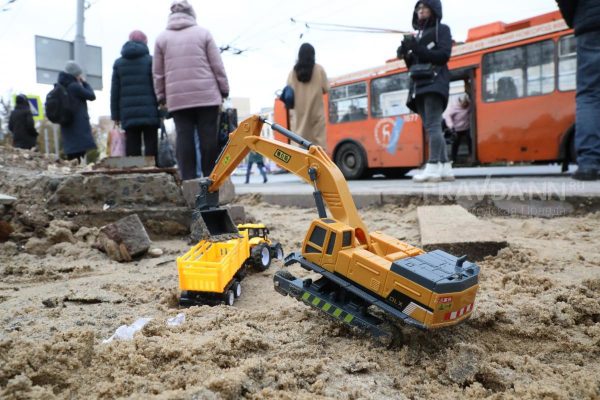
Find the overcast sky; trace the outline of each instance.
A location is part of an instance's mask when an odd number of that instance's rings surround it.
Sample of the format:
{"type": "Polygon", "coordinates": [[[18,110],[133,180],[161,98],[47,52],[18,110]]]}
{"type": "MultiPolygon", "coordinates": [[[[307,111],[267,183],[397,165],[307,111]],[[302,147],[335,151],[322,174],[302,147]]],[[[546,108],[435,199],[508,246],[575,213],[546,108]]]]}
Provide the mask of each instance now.
{"type": "MultiPolygon", "coordinates": [[[[275,0],[239,0],[219,1],[189,0],[196,10],[198,23],[210,30],[219,46],[229,45],[246,50],[242,55],[222,54],[230,84],[232,97],[250,97],[253,112],[272,105],[275,91],[282,88],[296,58],[298,48],[304,42],[309,42],[316,47],[317,60],[331,77],[382,64],[394,56],[401,37],[391,34],[371,34],[321,31],[290,22],[291,17],[301,21],[343,24],[409,30],[415,0],[309,0],[297,1],[275,0]]],[[[10,92],[37,94],[44,98],[51,86],[36,84],[34,34],[71,41],[75,37],[76,0],[17,0],[0,13],[0,95],[5,96],[10,92]]],[[[102,47],[104,91],[97,93],[98,100],[90,104],[92,119],[109,113],[110,82],[113,62],[120,54],[120,50],[130,31],[140,28],[149,38],[149,46],[152,54],[156,36],[165,28],[171,0],[90,0],[86,14],[85,37],[88,44],[102,47]]],[[[450,26],[455,40],[465,41],[469,28],[494,21],[512,22],[556,10],[555,0],[445,0],[444,4],[444,22],[450,26]]],[[[9,0],[0,0],[0,5],[6,4],[9,0]]]]}

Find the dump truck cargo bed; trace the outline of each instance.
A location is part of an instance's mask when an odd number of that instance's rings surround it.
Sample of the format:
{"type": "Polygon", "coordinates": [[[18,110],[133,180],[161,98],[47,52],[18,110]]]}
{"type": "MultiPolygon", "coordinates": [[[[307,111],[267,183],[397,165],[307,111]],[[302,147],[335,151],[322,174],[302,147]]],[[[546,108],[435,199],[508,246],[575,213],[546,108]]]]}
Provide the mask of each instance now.
{"type": "Polygon", "coordinates": [[[179,286],[182,291],[188,291],[208,293],[223,293],[233,279],[244,266],[249,256],[248,235],[242,232],[241,238],[232,239],[222,242],[213,242],[206,240],[201,241],[184,255],[176,259],[179,276],[179,286]]]}

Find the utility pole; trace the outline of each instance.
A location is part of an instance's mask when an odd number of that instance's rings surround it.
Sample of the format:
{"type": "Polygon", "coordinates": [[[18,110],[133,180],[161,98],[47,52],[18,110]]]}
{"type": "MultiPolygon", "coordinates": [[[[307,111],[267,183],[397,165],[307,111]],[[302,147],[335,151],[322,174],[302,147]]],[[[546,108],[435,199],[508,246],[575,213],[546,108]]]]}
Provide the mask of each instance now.
{"type": "Polygon", "coordinates": [[[85,0],[77,0],[77,29],[76,36],[74,42],[74,61],[78,63],[84,70],[85,74],[84,61],[85,57],[86,45],[84,34],[85,6],[85,0]]]}

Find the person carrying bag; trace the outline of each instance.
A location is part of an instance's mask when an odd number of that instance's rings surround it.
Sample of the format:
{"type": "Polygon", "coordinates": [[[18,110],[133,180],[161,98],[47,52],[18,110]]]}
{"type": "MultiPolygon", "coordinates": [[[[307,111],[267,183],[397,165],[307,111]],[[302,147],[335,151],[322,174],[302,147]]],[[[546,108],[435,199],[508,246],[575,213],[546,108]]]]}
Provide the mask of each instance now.
{"type": "Polygon", "coordinates": [[[429,138],[429,158],[424,170],[414,176],[413,180],[417,182],[434,182],[454,180],[451,164],[448,159],[447,151],[442,129],[442,115],[448,103],[449,93],[450,75],[447,65],[451,55],[452,45],[452,38],[450,28],[441,22],[443,14],[441,0],[419,0],[415,6],[413,16],[413,28],[417,30],[417,35],[405,35],[401,45],[397,50],[397,57],[406,61],[411,81],[407,105],[411,110],[419,114],[429,138]]]}

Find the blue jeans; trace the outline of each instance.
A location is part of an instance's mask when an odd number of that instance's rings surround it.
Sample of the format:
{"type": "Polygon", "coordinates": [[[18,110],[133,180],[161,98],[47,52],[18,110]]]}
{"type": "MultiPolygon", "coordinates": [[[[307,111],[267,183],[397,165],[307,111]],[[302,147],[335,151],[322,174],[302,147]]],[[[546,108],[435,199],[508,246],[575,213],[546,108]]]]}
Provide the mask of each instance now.
{"type": "Polygon", "coordinates": [[[444,98],[440,95],[436,93],[427,93],[416,97],[416,105],[417,109],[429,138],[429,156],[428,163],[448,162],[448,158],[445,140],[443,136],[442,125],[442,115],[444,111],[444,98]]]}
{"type": "Polygon", "coordinates": [[[585,168],[600,169],[600,30],[581,34],[577,38],[577,84],[576,107],[576,127],[575,146],[577,153],[578,166],[585,168]]]}
{"type": "MultiPolygon", "coordinates": [[[[263,182],[266,183],[267,181],[267,177],[265,169],[265,166],[263,162],[258,162],[256,163],[261,174],[263,178],[263,182]]],[[[250,176],[252,168],[254,162],[250,161],[249,161],[247,166],[246,177],[245,183],[249,183],[250,176]]]]}

